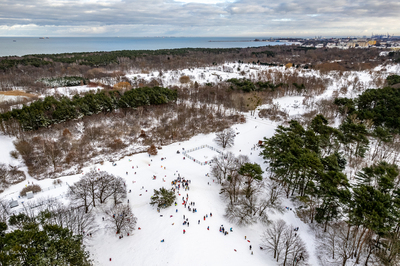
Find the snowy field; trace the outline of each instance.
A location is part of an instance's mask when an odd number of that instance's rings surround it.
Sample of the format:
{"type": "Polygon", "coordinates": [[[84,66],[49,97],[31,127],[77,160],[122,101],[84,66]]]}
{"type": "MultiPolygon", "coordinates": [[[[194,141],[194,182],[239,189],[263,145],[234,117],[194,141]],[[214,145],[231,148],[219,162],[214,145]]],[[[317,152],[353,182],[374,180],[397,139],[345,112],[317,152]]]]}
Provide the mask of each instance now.
{"type": "MultiPolygon", "coordinates": [[[[206,165],[202,166],[189,160],[183,160],[182,154],[177,154],[176,150],[188,149],[207,144],[215,147],[214,139],[215,134],[197,136],[188,141],[169,145],[160,150],[158,155],[150,157],[145,153],[130,156],[116,162],[117,166],[112,166],[112,162],[91,166],[122,177],[126,180],[129,202],[134,214],[138,219],[137,227],[142,229],[134,231],[133,235],[120,239],[103,224],[100,208],[97,221],[99,226],[98,231],[91,238],[86,241],[86,245],[96,265],[246,265],[277,265],[268,253],[259,249],[261,235],[264,229],[263,225],[259,224],[241,228],[229,223],[223,216],[226,204],[219,194],[220,186],[214,182],[213,178],[205,175],[210,172],[210,166],[206,165]],[[163,187],[170,188],[172,180],[176,178],[178,173],[187,179],[191,179],[190,191],[180,191],[181,196],[177,194],[178,207],[173,206],[158,213],[149,203],[153,190],[163,187]],[[189,201],[195,202],[197,213],[189,212],[182,204],[182,197],[189,194],[189,201]],[[233,226],[233,232],[226,236],[218,231],[221,224],[227,229],[233,226]],[[189,219],[189,226],[183,226],[183,214],[189,219]],[[251,244],[255,255],[248,249],[251,244]],[[182,234],[184,228],[187,234],[182,234]],[[204,220],[205,215],[210,216],[204,220]],[[153,174],[157,177],[154,181],[153,174]],[[165,242],[161,243],[162,238],[165,242]]],[[[257,119],[251,119],[246,123],[233,126],[241,133],[237,135],[234,146],[225,151],[231,151],[237,155],[242,154],[248,155],[251,161],[263,165],[263,159],[258,156],[259,151],[250,150],[264,136],[269,137],[273,135],[276,125],[257,119]]],[[[66,183],[71,184],[77,181],[82,174],[62,177],[63,186],[54,186],[50,180],[37,181],[31,178],[19,184],[12,186],[2,193],[2,198],[9,200],[17,198],[20,190],[31,181],[40,185],[45,191],[34,195],[34,199],[19,199],[20,206],[14,210],[21,210],[22,201],[32,201],[41,198],[56,197],[63,201],[68,199],[64,196],[68,189],[66,183]]],[[[308,233],[307,226],[296,218],[293,211],[288,211],[282,215],[286,221],[301,228],[300,234],[307,244],[311,255],[311,265],[318,265],[314,252],[314,242],[312,233],[308,233]]],[[[213,156],[213,151],[206,148],[190,153],[197,156],[213,156]]],[[[82,173],[88,172],[92,168],[85,168],[82,173]]],[[[3,161],[8,156],[2,156],[3,161]]]]}
{"type": "Polygon", "coordinates": [[[58,87],[46,90],[46,94],[49,95],[63,95],[68,97],[72,97],[74,95],[78,93],[83,93],[91,91],[95,92],[99,89],[101,90],[104,88],[100,87],[93,87],[85,85],[80,86],[62,87],[58,87]]]}
{"type": "Polygon", "coordinates": [[[19,163],[19,161],[11,157],[10,154],[11,151],[15,150],[15,148],[13,142],[14,139],[10,137],[2,135],[0,135],[0,148],[1,146],[0,155],[0,163],[2,163],[14,165],[18,165],[19,163]]]}
{"type": "MultiPolygon", "coordinates": [[[[137,228],[131,236],[119,239],[115,232],[108,230],[102,220],[101,206],[96,209],[98,229],[85,243],[90,253],[95,265],[171,265],[175,266],[202,265],[278,265],[273,259],[272,255],[259,249],[262,231],[266,228],[261,223],[245,227],[238,227],[228,222],[224,217],[226,202],[220,195],[220,186],[206,173],[210,173],[210,166],[197,164],[191,160],[183,160],[182,148],[187,150],[204,145],[209,145],[224,152],[231,151],[237,156],[241,154],[249,156],[251,162],[259,163],[265,170],[265,164],[259,154],[260,150],[251,150],[264,137],[272,137],[278,124],[265,119],[260,119],[256,112],[255,116],[245,115],[248,122],[231,127],[238,133],[233,147],[224,150],[214,143],[215,134],[199,135],[187,141],[165,146],[159,151],[158,155],[149,157],[146,152],[123,158],[113,167],[111,161],[85,168],[79,175],[61,177],[62,185],[54,186],[51,179],[38,181],[27,175],[27,180],[10,187],[0,194],[0,198],[8,200],[18,199],[20,205],[12,210],[17,213],[22,210],[22,202],[35,201],[46,198],[57,198],[62,201],[68,200],[65,196],[68,190],[67,183],[71,185],[93,168],[123,177],[129,192],[127,199],[137,220],[137,228]],[[179,175],[191,181],[190,190],[177,193],[177,206],[172,206],[158,213],[149,203],[154,190],[162,187],[171,188],[171,182],[179,175]],[[32,182],[41,186],[44,191],[35,195],[35,199],[17,198],[21,189],[32,182]],[[189,202],[195,202],[196,213],[188,211],[182,204],[182,199],[187,193],[189,197],[189,202]],[[222,224],[227,230],[232,226],[233,232],[225,236],[218,230],[222,224]],[[190,226],[182,225],[184,216],[189,219],[190,226]],[[251,256],[250,245],[254,254],[251,256]],[[160,242],[163,238],[165,242],[160,242]]],[[[310,254],[309,265],[319,265],[314,234],[309,227],[297,218],[289,200],[285,200],[282,214],[271,214],[270,219],[283,219],[290,225],[301,228],[298,233],[305,243],[310,254]],[[285,210],[285,206],[292,208],[292,210],[285,210]]],[[[221,67],[179,71],[179,75],[184,74],[193,76],[193,80],[204,82],[214,82],[240,76],[237,71],[229,73],[221,67]]],[[[333,80],[324,94],[317,97],[329,97],[348,79],[358,79],[364,88],[373,88],[370,75],[365,72],[352,72],[351,74],[333,80]]],[[[287,111],[290,116],[304,113],[303,97],[296,96],[274,99],[274,103],[287,111]]],[[[15,165],[22,164],[19,160],[10,157],[10,151],[14,150],[11,138],[0,136],[0,162],[15,165]]],[[[208,148],[204,148],[187,153],[201,162],[208,160],[219,153],[208,148]]],[[[164,73],[165,86],[179,83],[172,72],[164,73]]],[[[84,91],[89,88],[80,86],[69,90],[59,89],[53,92],[69,95],[75,90],[84,91]]],[[[240,66],[246,69],[248,77],[255,75],[249,66],[240,66]]],[[[152,75],[132,74],[128,78],[141,76],[150,80],[152,75]]],[[[387,72],[400,74],[400,69],[392,67],[387,72]]],[[[350,88],[346,96],[351,98],[356,95],[350,88]]],[[[227,64],[227,70],[237,68],[236,64],[227,64]]],[[[260,66],[259,71],[269,67],[260,66]]],[[[283,72],[292,71],[280,68],[283,72]]],[[[380,68],[374,71],[384,71],[380,68]]]]}
{"type": "Polygon", "coordinates": [[[29,99],[29,98],[24,96],[20,96],[6,95],[0,94],[0,103],[4,101],[11,102],[16,102],[18,100],[29,99]]]}
{"type": "MultiPolygon", "coordinates": [[[[194,159],[204,163],[207,162],[211,161],[214,156],[218,156],[220,153],[217,152],[217,151],[207,147],[203,147],[206,145],[200,145],[202,146],[192,148],[187,150],[185,154],[190,156],[194,159]],[[192,149],[196,149],[194,150],[192,152],[192,149]]],[[[221,152],[222,152],[222,149],[217,149],[221,152]]],[[[216,144],[213,145],[216,146],[216,144]]]]}
{"type": "Polygon", "coordinates": [[[287,96],[285,97],[280,98],[276,99],[272,99],[274,104],[278,104],[280,108],[278,109],[285,111],[289,116],[298,115],[303,113],[307,110],[304,109],[303,102],[304,97],[302,96],[287,96]]]}

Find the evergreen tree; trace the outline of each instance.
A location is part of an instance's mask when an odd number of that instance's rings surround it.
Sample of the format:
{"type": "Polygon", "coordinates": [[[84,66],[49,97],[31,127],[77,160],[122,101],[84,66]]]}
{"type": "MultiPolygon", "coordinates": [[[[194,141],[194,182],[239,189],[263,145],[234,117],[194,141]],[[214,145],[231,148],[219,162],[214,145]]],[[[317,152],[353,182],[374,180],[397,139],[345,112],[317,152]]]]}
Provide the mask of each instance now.
{"type": "Polygon", "coordinates": [[[163,187],[158,190],[154,190],[154,194],[151,198],[151,200],[150,204],[153,205],[157,204],[157,207],[162,208],[166,208],[172,205],[174,202],[176,198],[176,196],[173,190],[168,190],[163,187]]]}
{"type": "Polygon", "coordinates": [[[57,225],[39,224],[33,221],[24,225],[21,229],[17,229],[5,234],[6,225],[3,222],[0,226],[0,234],[4,235],[0,239],[0,264],[4,266],[33,265],[60,265],[64,266],[71,265],[91,265],[89,258],[89,254],[85,251],[82,242],[82,236],[78,235],[73,235],[69,230],[57,225]]]}
{"type": "Polygon", "coordinates": [[[252,187],[252,183],[256,180],[261,181],[263,172],[258,164],[254,163],[244,163],[240,168],[238,172],[242,176],[246,177],[246,187],[244,191],[246,198],[250,198],[253,194],[254,191],[252,187]]]}

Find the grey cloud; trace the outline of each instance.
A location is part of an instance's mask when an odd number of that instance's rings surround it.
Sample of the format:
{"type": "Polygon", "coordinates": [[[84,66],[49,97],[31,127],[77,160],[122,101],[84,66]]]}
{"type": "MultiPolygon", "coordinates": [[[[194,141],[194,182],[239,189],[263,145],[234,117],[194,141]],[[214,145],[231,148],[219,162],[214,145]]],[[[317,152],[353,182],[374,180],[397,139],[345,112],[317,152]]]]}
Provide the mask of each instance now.
{"type": "Polygon", "coordinates": [[[166,0],[84,1],[2,0],[0,4],[0,35],[4,33],[1,26],[11,32],[13,28],[18,32],[17,26],[35,24],[38,31],[46,26],[46,30],[50,30],[57,34],[65,34],[69,32],[83,32],[90,34],[91,28],[94,35],[99,34],[107,35],[119,31],[128,34],[143,34],[202,35],[213,34],[234,35],[250,35],[257,33],[272,35],[287,34],[301,35],[307,32],[324,35],[363,31],[375,29],[399,30],[393,21],[397,21],[399,26],[400,3],[396,0],[379,1],[375,0],[319,0],[283,0],[279,1],[265,0],[239,0],[233,3],[205,4],[176,2],[172,0],[166,0]]]}

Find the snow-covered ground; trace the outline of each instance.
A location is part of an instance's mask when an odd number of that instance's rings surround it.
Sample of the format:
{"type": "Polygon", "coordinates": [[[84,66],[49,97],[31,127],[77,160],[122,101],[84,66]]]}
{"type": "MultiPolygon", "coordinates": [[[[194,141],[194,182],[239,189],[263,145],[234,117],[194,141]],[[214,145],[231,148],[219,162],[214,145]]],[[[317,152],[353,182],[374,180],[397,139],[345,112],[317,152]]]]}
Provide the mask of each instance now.
{"type": "Polygon", "coordinates": [[[71,97],[78,93],[83,93],[87,92],[92,91],[96,92],[98,89],[102,90],[103,88],[99,86],[97,87],[95,87],[84,85],[80,86],[62,87],[58,87],[46,90],[46,94],[49,95],[61,95],[69,97],[71,97]]]}
{"type": "Polygon", "coordinates": [[[20,96],[6,95],[0,94],[0,103],[4,101],[13,102],[17,101],[18,100],[26,99],[29,97],[24,96],[20,96]]]}
{"type": "MultiPolygon", "coordinates": [[[[138,219],[137,227],[142,228],[135,231],[133,235],[119,239],[115,233],[106,229],[99,210],[98,220],[99,230],[85,243],[96,265],[255,265],[277,265],[270,254],[259,249],[262,233],[265,227],[260,223],[245,227],[239,227],[232,224],[223,217],[226,204],[219,194],[220,186],[208,175],[211,166],[198,164],[190,160],[183,160],[183,153],[177,154],[177,150],[188,150],[206,144],[222,150],[214,143],[215,134],[196,136],[187,141],[164,146],[157,156],[149,157],[146,152],[123,158],[114,166],[109,162],[85,168],[79,175],[61,177],[62,185],[53,185],[53,180],[36,181],[30,177],[24,182],[11,186],[0,194],[0,198],[9,200],[18,198],[19,191],[30,182],[40,185],[44,191],[35,195],[34,199],[19,199],[20,206],[15,208],[15,212],[21,211],[22,201],[34,201],[40,198],[55,197],[63,201],[68,200],[65,196],[68,189],[68,184],[72,184],[93,167],[120,176],[125,179],[128,191],[128,199],[133,212],[138,219]],[[176,178],[178,173],[191,181],[190,191],[181,191],[177,198],[178,206],[173,206],[158,213],[149,203],[154,190],[162,187],[171,188],[170,182],[176,178]],[[182,197],[189,194],[189,202],[195,202],[197,213],[189,212],[182,204],[182,197]],[[218,231],[221,224],[227,229],[233,226],[233,232],[226,236],[218,231]],[[182,225],[184,215],[189,219],[190,226],[182,225]],[[254,256],[249,249],[249,244],[253,246],[254,256]],[[187,234],[182,234],[184,228],[187,234]],[[154,181],[153,175],[158,176],[154,181]],[[210,216],[204,220],[205,215],[210,216]],[[163,238],[165,242],[159,242],[163,238]]],[[[277,124],[268,120],[246,114],[247,123],[232,126],[237,133],[234,146],[224,151],[230,151],[237,155],[241,154],[248,155],[251,161],[260,164],[265,170],[265,165],[257,150],[250,150],[258,141],[273,136],[277,124]]],[[[191,80],[203,83],[243,77],[237,69],[238,64],[226,64],[225,72],[223,66],[163,73],[163,86],[179,85],[179,77],[183,75],[191,76],[191,80]]],[[[309,227],[297,218],[293,209],[282,214],[271,214],[272,219],[282,218],[289,224],[300,228],[299,234],[306,244],[310,255],[309,265],[319,265],[314,234],[309,227]]],[[[374,87],[370,72],[352,72],[339,77],[334,73],[326,74],[332,76],[332,81],[327,90],[316,98],[332,97],[333,92],[346,85],[348,80],[357,80],[363,89],[374,87]]],[[[304,113],[303,96],[276,98],[273,102],[293,116],[304,113]]],[[[11,138],[0,136],[0,162],[14,164],[21,163],[8,154],[14,149],[11,138]]],[[[207,148],[188,153],[200,161],[211,158],[217,153],[207,148]]],[[[256,76],[258,72],[272,67],[262,66],[250,66],[240,65],[241,71],[245,71],[247,77],[256,76]]],[[[71,95],[75,90],[84,91],[90,87],[80,86],[66,89],[57,88],[57,93],[71,95]]],[[[129,79],[142,78],[150,80],[159,74],[155,72],[151,74],[128,74],[129,79]]],[[[400,68],[391,67],[385,72],[382,68],[373,70],[384,76],[388,73],[400,73],[400,68]]],[[[351,97],[357,94],[350,87],[344,95],[351,97]]],[[[304,71],[304,75],[320,75],[314,71],[304,71]]],[[[275,69],[285,72],[295,70],[276,67],[275,69]]],[[[290,207],[290,201],[286,200],[284,205],[290,207]]]]}
{"type": "Polygon", "coordinates": [[[303,102],[304,96],[285,96],[287,97],[283,97],[276,99],[273,100],[274,104],[278,104],[280,108],[279,109],[284,111],[290,115],[288,116],[298,115],[305,112],[305,110],[303,107],[303,102]]]}
{"type": "MultiPolygon", "coordinates": [[[[336,96],[354,98],[367,89],[382,87],[384,81],[388,75],[395,74],[400,74],[400,67],[398,64],[379,66],[371,70],[359,71],[345,71],[341,72],[335,71],[325,72],[321,72],[317,70],[297,68],[287,68],[283,66],[270,66],[247,64],[232,63],[227,62],[225,64],[207,67],[172,70],[162,72],[154,71],[144,73],[140,70],[133,70],[126,74],[126,78],[132,81],[150,82],[156,79],[163,87],[184,86],[191,87],[196,82],[201,85],[209,83],[216,84],[234,78],[240,79],[243,78],[259,81],[258,80],[270,81],[273,83],[279,83],[278,77],[293,77],[314,78],[323,80],[325,88],[320,95],[311,95],[314,102],[325,98],[330,98],[336,92],[336,96]],[[183,76],[189,76],[190,82],[182,84],[179,79],[183,76]]],[[[274,103],[278,103],[281,110],[292,116],[300,115],[310,110],[303,105],[303,96],[293,96],[274,99],[274,103]]],[[[100,90],[102,87],[85,86],[60,87],[49,89],[41,97],[49,95],[63,95],[71,98],[74,94],[100,90]]],[[[112,86],[119,82],[117,80],[109,79],[107,80],[95,80],[112,86]]],[[[14,99],[14,96],[7,96],[2,99],[14,99]]]]}
{"type": "Polygon", "coordinates": [[[18,165],[19,163],[19,161],[18,160],[11,157],[10,152],[14,150],[15,150],[15,148],[13,142],[14,138],[8,137],[9,136],[0,135],[0,145],[1,149],[0,154],[0,163],[10,164],[14,165],[18,165]]]}
{"type": "MultiPolygon", "coordinates": [[[[164,147],[157,156],[150,157],[145,153],[130,156],[116,162],[117,166],[112,166],[111,162],[107,162],[102,165],[93,165],[97,169],[103,170],[122,177],[126,180],[127,189],[133,191],[127,195],[133,212],[138,219],[137,227],[142,228],[135,231],[133,235],[119,239],[114,232],[105,229],[100,213],[98,217],[99,229],[86,244],[96,265],[258,265],[276,265],[269,253],[260,250],[259,246],[261,242],[260,237],[264,229],[263,225],[257,224],[246,227],[238,227],[226,220],[223,215],[226,204],[219,195],[220,187],[211,177],[205,175],[210,172],[210,166],[197,164],[190,160],[183,160],[182,154],[176,154],[177,150],[196,148],[205,144],[216,147],[214,142],[215,134],[197,136],[188,141],[174,144],[164,147]],[[191,180],[190,191],[181,191],[177,198],[178,206],[173,206],[158,213],[149,203],[153,190],[162,187],[170,188],[170,182],[176,178],[178,173],[182,176],[191,180]],[[190,212],[181,204],[182,198],[187,192],[190,201],[195,202],[197,213],[190,212]],[[226,236],[218,231],[221,224],[227,229],[233,226],[233,232],[226,236]],[[184,215],[189,219],[190,227],[182,225],[184,215]],[[249,249],[251,244],[253,248],[254,256],[249,249]],[[153,181],[153,175],[158,177],[153,181]],[[184,228],[187,234],[182,234],[184,228]],[[204,220],[205,215],[210,216],[204,220]],[[161,243],[162,238],[165,242],[161,243]]],[[[273,136],[276,125],[265,120],[252,118],[244,124],[235,125],[234,129],[239,133],[235,140],[235,145],[225,151],[231,151],[237,155],[242,154],[248,155],[251,161],[263,165],[263,160],[259,155],[259,150],[250,150],[261,138],[273,136]]],[[[56,197],[61,200],[67,200],[65,194],[68,188],[66,183],[71,184],[80,179],[80,175],[62,177],[63,185],[53,185],[51,180],[33,181],[45,190],[35,195],[34,199],[19,199],[20,205],[22,201],[32,201],[41,198],[56,197]]],[[[318,265],[315,253],[313,233],[308,231],[308,227],[295,217],[294,211],[289,211],[283,214],[283,218],[290,224],[300,227],[300,234],[306,243],[311,254],[311,265],[318,265]]],[[[19,191],[33,179],[12,186],[2,193],[1,197],[9,200],[18,198],[19,191]]],[[[195,155],[212,157],[215,153],[209,149],[205,148],[191,154],[195,155]]],[[[0,160],[7,160],[7,156],[3,156],[0,160]]],[[[273,215],[274,218],[282,217],[282,215],[273,215]]],[[[85,168],[83,174],[91,169],[85,168]]]]}

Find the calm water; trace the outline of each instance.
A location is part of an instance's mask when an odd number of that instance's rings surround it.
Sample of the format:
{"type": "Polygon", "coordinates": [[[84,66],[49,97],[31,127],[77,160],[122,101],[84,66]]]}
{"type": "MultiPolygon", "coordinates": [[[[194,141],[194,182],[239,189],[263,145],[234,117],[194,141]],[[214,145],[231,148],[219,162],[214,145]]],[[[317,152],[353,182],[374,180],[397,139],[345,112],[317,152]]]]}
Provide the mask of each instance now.
{"type": "Polygon", "coordinates": [[[0,37],[0,56],[10,56],[15,55],[20,56],[30,54],[49,54],[79,52],[107,51],[124,50],[152,50],[161,49],[184,48],[232,48],[237,47],[241,48],[248,47],[254,47],[270,45],[281,45],[286,43],[272,42],[253,42],[254,38],[245,38],[191,37],[163,38],[149,37],[137,38],[102,37],[83,37],[79,38],[69,37],[63,37],[44,39],[29,37],[0,37]]]}

